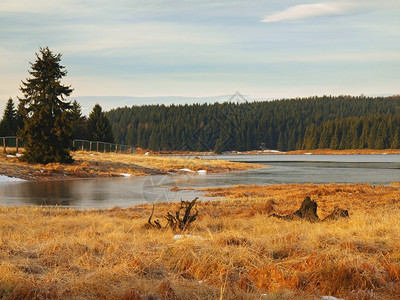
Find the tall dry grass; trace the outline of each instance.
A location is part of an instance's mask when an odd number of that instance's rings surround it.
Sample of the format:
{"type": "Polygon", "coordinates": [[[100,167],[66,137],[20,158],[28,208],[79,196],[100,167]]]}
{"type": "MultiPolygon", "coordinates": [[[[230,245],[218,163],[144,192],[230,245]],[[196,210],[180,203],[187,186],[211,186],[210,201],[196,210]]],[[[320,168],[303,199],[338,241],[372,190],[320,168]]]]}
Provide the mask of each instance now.
{"type": "MultiPolygon", "coordinates": [[[[84,211],[54,208],[0,208],[0,299],[140,299],[226,299],[314,299],[325,294],[350,299],[396,299],[400,293],[400,190],[395,188],[340,185],[305,186],[300,194],[301,186],[271,186],[271,193],[264,196],[231,198],[223,201],[198,203],[199,218],[184,236],[177,240],[172,231],[151,229],[145,226],[152,207],[145,205],[124,209],[116,208],[108,210],[84,211]],[[304,194],[308,194],[320,204],[324,202],[328,208],[339,203],[345,208],[349,208],[350,218],[345,220],[311,224],[303,221],[287,221],[267,217],[271,211],[286,211],[286,206],[296,208],[304,194]],[[357,189],[364,197],[358,200],[352,196],[357,189]],[[283,196],[274,202],[268,197],[278,197],[278,189],[283,196]],[[346,206],[356,200],[350,208],[346,206]]],[[[158,204],[155,217],[161,218],[166,212],[176,210],[179,204],[158,204]]]]}
{"type": "Polygon", "coordinates": [[[177,157],[171,156],[164,156],[121,154],[106,153],[106,154],[93,152],[93,153],[83,151],[79,151],[74,153],[73,158],[79,160],[90,162],[94,161],[99,162],[118,163],[155,169],[164,172],[176,172],[182,169],[189,169],[193,171],[204,170],[215,173],[231,171],[246,170],[265,167],[266,166],[261,165],[236,162],[232,162],[221,160],[177,157]]]}

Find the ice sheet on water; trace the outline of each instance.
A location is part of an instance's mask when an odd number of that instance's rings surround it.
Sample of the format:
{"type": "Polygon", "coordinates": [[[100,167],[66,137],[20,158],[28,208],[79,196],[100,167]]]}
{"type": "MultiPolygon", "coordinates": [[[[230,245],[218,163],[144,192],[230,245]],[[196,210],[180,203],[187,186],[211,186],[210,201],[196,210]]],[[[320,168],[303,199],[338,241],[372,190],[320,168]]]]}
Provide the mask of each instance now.
{"type": "Polygon", "coordinates": [[[25,180],[19,178],[4,176],[6,175],[0,175],[0,183],[5,182],[10,182],[25,181],[25,180]]]}

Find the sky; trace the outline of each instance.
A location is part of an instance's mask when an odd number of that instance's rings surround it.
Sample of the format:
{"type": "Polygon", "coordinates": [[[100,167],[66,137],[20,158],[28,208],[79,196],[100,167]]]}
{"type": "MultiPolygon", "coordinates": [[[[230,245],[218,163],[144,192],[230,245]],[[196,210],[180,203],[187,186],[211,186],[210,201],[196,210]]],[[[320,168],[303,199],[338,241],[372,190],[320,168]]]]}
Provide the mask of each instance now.
{"type": "Polygon", "coordinates": [[[399,94],[400,72],[400,0],[309,1],[301,0],[236,1],[204,0],[181,1],[177,0],[1,0],[0,15],[0,111],[10,96],[17,102],[21,81],[29,77],[28,71],[40,47],[48,47],[56,53],[62,53],[62,64],[69,73],[62,82],[75,88],[70,99],[81,99],[83,109],[88,110],[96,101],[106,109],[119,106],[136,104],[139,98],[163,96],[171,102],[171,96],[198,97],[228,96],[238,92],[249,97],[274,99],[321,95],[388,95],[399,94]]]}

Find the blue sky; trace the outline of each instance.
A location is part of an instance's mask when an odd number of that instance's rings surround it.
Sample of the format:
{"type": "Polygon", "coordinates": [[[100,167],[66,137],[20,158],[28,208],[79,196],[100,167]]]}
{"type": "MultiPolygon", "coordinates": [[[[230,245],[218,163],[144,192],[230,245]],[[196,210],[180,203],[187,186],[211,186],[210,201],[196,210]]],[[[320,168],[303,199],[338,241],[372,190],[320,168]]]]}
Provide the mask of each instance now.
{"type": "Polygon", "coordinates": [[[278,98],[319,95],[399,94],[400,72],[400,0],[309,1],[289,0],[254,1],[224,1],[194,0],[188,1],[116,0],[0,0],[0,109],[7,99],[19,95],[20,82],[28,76],[29,62],[33,62],[40,46],[48,46],[54,51],[63,54],[62,62],[69,74],[63,82],[75,88],[71,98],[86,96],[97,96],[107,102],[100,104],[107,108],[119,106],[119,102],[104,96],[122,96],[135,97],[178,96],[202,97],[224,95],[231,95],[238,91],[243,94],[263,98],[278,98]]]}

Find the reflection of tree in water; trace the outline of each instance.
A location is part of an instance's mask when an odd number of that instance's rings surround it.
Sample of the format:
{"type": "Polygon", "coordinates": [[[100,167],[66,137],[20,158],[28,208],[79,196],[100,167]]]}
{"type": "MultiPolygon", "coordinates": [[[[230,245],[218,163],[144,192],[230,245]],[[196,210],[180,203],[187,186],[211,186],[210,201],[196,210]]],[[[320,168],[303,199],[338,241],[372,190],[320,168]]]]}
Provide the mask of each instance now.
{"type": "Polygon", "coordinates": [[[71,192],[73,188],[73,181],[48,181],[46,182],[29,182],[18,186],[18,193],[20,197],[22,197],[27,204],[39,205],[60,206],[71,206],[75,200],[71,192]]]}
{"type": "Polygon", "coordinates": [[[170,191],[176,184],[173,178],[167,174],[163,176],[148,176],[144,181],[142,189],[142,195],[145,201],[151,204],[156,203],[167,202],[169,203],[174,201],[176,195],[176,191],[170,191]]]}
{"type": "Polygon", "coordinates": [[[61,181],[33,182],[21,182],[13,184],[9,184],[1,186],[0,193],[0,198],[2,194],[8,199],[15,201],[16,205],[35,205],[58,206],[91,207],[99,207],[108,202],[118,204],[119,193],[122,192],[122,198],[126,183],[121,184],[118,179],[112,179],[106,179],[71,180],[61,181]]]}
{"type": "Polygon", "coordinates": [[[115,195],[119,191],[118,187],[116,190],[113,183],[122,178],[114,178],[117,180],[106,178],[100,178],[96,179],[85,180],[79,187],[81,188],[80,190],[85,192],[85,195],[81,197],[80,201],[84,200],[84,199],[92,201],[96,203],[104,202],[110,199],[110,194],[112,193],[115,195]]]}

